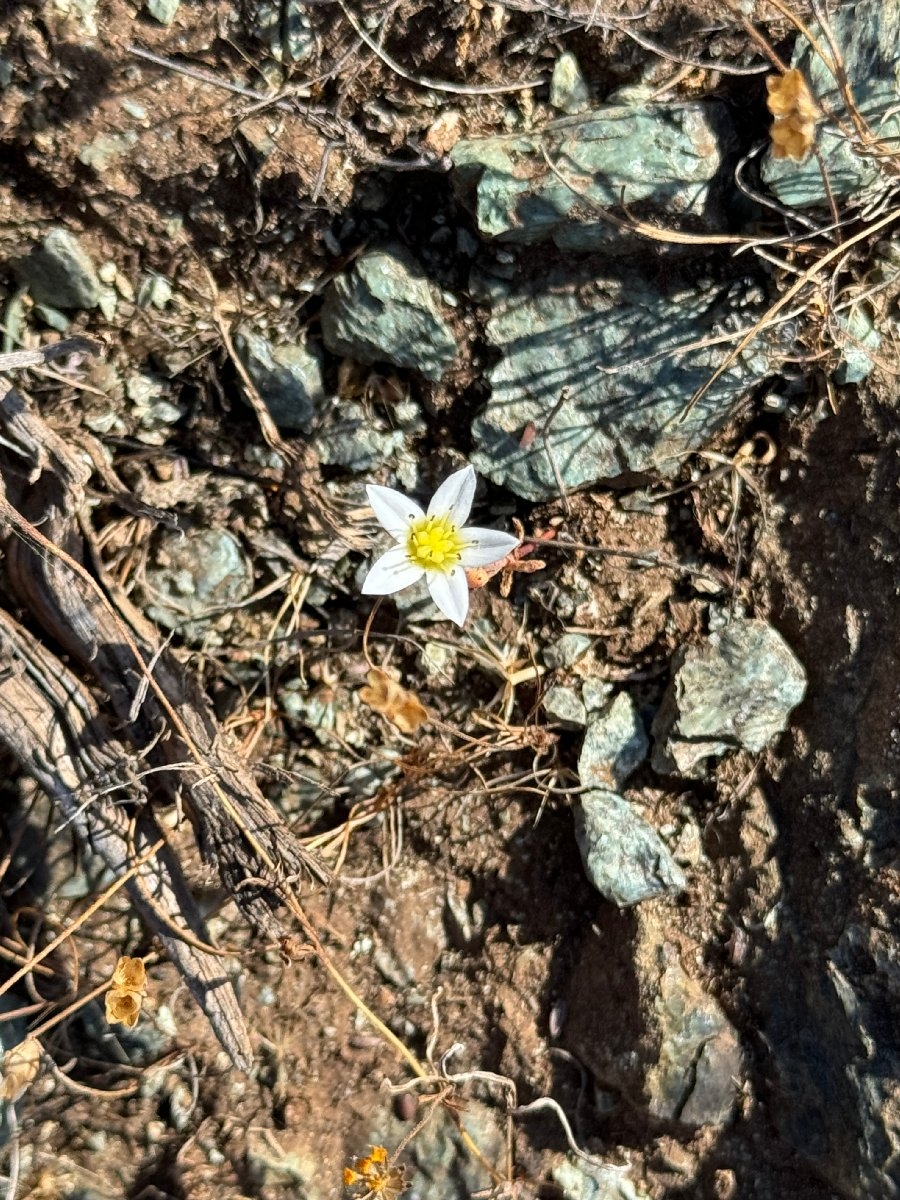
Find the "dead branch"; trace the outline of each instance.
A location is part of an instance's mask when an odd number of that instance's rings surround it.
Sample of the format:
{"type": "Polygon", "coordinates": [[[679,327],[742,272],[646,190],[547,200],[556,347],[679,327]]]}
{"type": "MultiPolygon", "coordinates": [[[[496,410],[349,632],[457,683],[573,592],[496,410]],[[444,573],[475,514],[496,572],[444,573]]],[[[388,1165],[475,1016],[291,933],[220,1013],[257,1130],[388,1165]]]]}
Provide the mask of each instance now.
{"type": "MultiPolygon", "coordinates": [[[[85,488],[92,471],[90,463],[50,428],[14,389],[0,380],[0,539],[5,545],[7,576],[13,594],[48,641],[61,647],[105,699],[121,742],[115,756],[120,767],[136,754],[160,798],[182,806],[192,822],[202,856],[216,868],[225,887],[251,922],[274,939],[287,932],[274,911],[281,903],[280,883],[285,879],[312,876],[323,882],[330,877],[315,855],[304,848],[259,789],[247,764],[240,758],[221,729],[202,690],[171,653],[163,648],[155,629],[105,575],[85,513],[85,488]]],[[[42,754],[49,770],[54,762],[53,750],[35,740],[19,745],[20,762],[36,777],[35,764],[42,754]]],[[[146,796],[128,793],[139,800],[139,814],[146,809],[146,796]]],[[[83,766],[93,775],[92,748],[83,766]]],[[[81,760],[68,749],[65,756],[77,765],[81,760]]],[[[44,723],[45,733],[57,725],[44,723]]]]}
{"type": "MultiPolygon", "coordinates": [[[[0,610],[0,659],[5,669],[0,681],[0,739],[27,772],[53,800],[81,842],[98,856],[118,878],[129,870],[134,860],[162,838],[148,805],[143,785],[129,769],[132,756],[111,731],[92,696],[62,662],[10,616],[0,610]],[[102,795],[112,779],[122,784],[120,796],[102,795]],[[123,795],[135,811],[134,824],[121,801],[123,795]]],[[[196,946],[209,938],[174,854],[165,846],[125,885],[136,910],[161,941],[237,1068],[248,1071],[254,1055],[236,996],[219,957],[196,946]],[[191,940],[178,936],[179,925],[191,940]]]]}

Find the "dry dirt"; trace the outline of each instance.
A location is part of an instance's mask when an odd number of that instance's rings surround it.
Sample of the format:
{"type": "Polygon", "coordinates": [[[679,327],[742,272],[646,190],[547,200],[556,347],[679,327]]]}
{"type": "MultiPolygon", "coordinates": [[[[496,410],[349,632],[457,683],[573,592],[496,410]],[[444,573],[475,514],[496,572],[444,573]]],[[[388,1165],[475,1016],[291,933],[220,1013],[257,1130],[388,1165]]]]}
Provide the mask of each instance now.
{"type": "MultiPolygon", "coordinates": [[[[888,937],[897,925],[896,802],[900,441],[894,383],[883,371],[861,389],[838,389],[836,413],[825,405],[813,372],[798,416],[747,415],[715,443],[728,454],[757,432],[774,439],[775,460],[752,472],[760,497],[745,489],[732,536],[730,475],[640,506],[610,490],[516,511],[530,533],[557,530],[584,544],[656,554],[665,567],[603,554],[546,552],[546,570],[517,578],[509,600],[493,586],[475,596],[475,614],[492,614],[498,645],[464,661],[450,688],[421,664],[421,635],[386,605],[375,618],[369,647],[440,719],[407,738],[358,704],[367,605],[344,586],[304,612],[269,664],[278,689],[300,681],[338,716],[330,739],[265,703],[254,673],[284,592],[237,615],[218,644],[176,648],[252,761],[264,789],[306,837],[326,833],[347,818],[359,785],[347,771],[399,757],[401,771],[367,801],[369,820],[350,834],[336,886],[304,891],[307,915],[365,1003],[424,1061],[463,1043],[448,1070],[493,1072],[514,1082],[520,1104],[551,1095],[569,1116],[579,1142],[658,1199],[820,1200],[834,1195],[784,1133],[829,1087],[784,1070],[781,1058],[809,1016],[798,962],[819,964],[851,923],[888,937]],[[594,893],[581,868],[565,787],[574,785],[579,735],[542,723],[534,651],[571,630],[595,635],[592,672],[631,691],[649,711],[660,699],[673,651],[704,630],[711,593],[775,624],[807,669],[810,688],[787,733],[762,756],[733,755],[702,785],[641,774],[635,784],[652,822],[681,846],[690,886],[684,897],[621,913],[594,893]],[[650,1119],[626,1089],[596,1092],[584,1059],[610,1060],[640,1043],[642,1017],[633,957],[640,927],[676,945],[692,977],[720,1002],[739,1035],[746,1060],[735,1114],[720,1130],[650,1119]],[[863,851],[861,799],[885,817],[875,861],[863,851]],[[559,591],[588,595],[569,618],[557,616],[559,591]]],[[[0,262],[19,255],[53,223],[75,228],[93,256],[133,282],[150,269],[172,280],[180,299],[162,314],[123,303],[114,322],[82,314],[74,329],[100,339],[102,352],[73,378],[36,374],[22,381],[52,427],[74,433],[109,404],[108,367],[176,360],[184,417],[157,447],[141,444],[123,403],[124,432],[106,440],[117,474],[161,505],[234,530],[256,554],[258,588],[272,581],[266,538],[312,559],[283,506],[221,333],[240,317],[263,312],[285,336],[315,324],[323,286],[385,226],[416,246],[434,218],[460,222],[440,162],[440,116],[457,112],[467,133],[494,129],[525,94],[466,96],[408,84],[359,44],[340,6],[312,5],[319,80],[297,100],[308,67],[282,67],[247,35],[253,5],[183,2],[173,26],[161,27],[124,0],[99,0],[94,35],[85,36],[76,5],[6,2],[2,19],[14,83],[1,92],[0,262]],[[280,101],[269,104],[134,56],[134,45],[268,94],[259,66],[284,73],[280,101]],[[145,110],[141,140],[98,170],[78,159],[82,147],[119,134],[123,99],[145,110]],[[262,164],[251,157],[262,134],[275,144],[262,164]],[[258,446],[258,470],[248,467],[246,446],[258,446]]],[[[61,1023],[46,1040],[48,1062],[21,1105],[22,1196],[145,1200],[340,1195],[342,1170],[379,1138],[392,1152],[430,1106],[385,1092],[409,1073],[298,941],[290,953],[253,935],[184,836],[180,849],[238,985],[260,1064],[252,1078],[235,1073],[170,964],[151,956],[148,1007],[164,1031],[140,1045],[111,1035],[95,1002],[61,1023]]],[[[390,55],[428,78],[496,84],[546,73],[568,25],[523,2],[509,7],[405,3],[391,5],[390,55]]],[[[58,893],[79,862],[76,847],[8,761],[0,825],[12,839],[32,801],[29,830],[2,885],[6,919],[38,946],[90,902],[58,893]]],[[[548,1173],[567,1147],[558,1121],[545,1111],[516,1119],[507,1145],[502,1091],[484,1084],[460,1085],[451,1100],[475,1113],[483,1152],[502,1176],[512,1160],[511,1195],[557,1195],[548,1173]]],[[[37,1022],[71,979],[81,995],[109,976],[118,953],[152,954],[155,947],[117,896],[53,960],[55,980],[34,982],[37,1022]]],[[[424,403],[429,428],[416,447],[438,478],[468,450],[464,423],[483,395],[477,327],[469,362],[440,388],[404,379],[424,403]]],[[[715,7],[661,5],[641,29],[710,56],[748,62],[754,49],[715,7]]],[[[157,533],[97,489],[92,518],[117,579],[132,587],[157,533]]],[[[597,28],[568,38],[599,95],[635,77],[650,56],[621,33],[597,28]]],[[[418,1140],[450,1141],[454,1113],[435,1109],[418,1140]]],[[[736,80],[704,74],[687,81],[701,92],[738,95],[736,80]]],[[[497,1184],[461,1146],[472,1188],[497,1184]]],[[[346,480],[346,496],[362,503],[361,480],[346,480]]],[[[445,279],[458,285],[450,247],[445,279]]],[[[658,63],[660,83],[678,70],[658,63]]],[[[758,102],[758,79],[742,93],[758,102]]]]}

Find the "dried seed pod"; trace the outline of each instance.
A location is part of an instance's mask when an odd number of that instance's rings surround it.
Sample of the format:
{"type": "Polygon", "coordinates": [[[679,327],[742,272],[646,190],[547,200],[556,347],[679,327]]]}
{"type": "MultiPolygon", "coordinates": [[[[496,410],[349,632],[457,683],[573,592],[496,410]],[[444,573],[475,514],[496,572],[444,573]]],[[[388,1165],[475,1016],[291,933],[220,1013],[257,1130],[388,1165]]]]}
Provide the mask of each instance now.
{"type": "Polygon", "coordinates": [[[0,1100],[15,1102],[22,1096],[36,1076],[39,1068],[41,1049],[39,1041],[34,1037],[27,1037],[20,1043],[9,1050],[3,1055],[0,1077],[0,1100]]]}
{"type": "Polygon", "coordinates": [[[123,956],[118,959],[113,975],[110,988],[106,995],[105,1004],[107,1021],[111,1024],[120,1023],[131,1029],[135,1026],[139,1017],[143,998],[146,993],[146,970],[142,959],[123,956]]]}
{"type": "Polygon", "coordinates": [[[769,76],[766,81],[768,93],[767,107],[775,119],[771,129],[772,153],[775,158],[789,158],[801,162],[809,153],[815,142],[815,126],[820,113],[801,72],[796,69],[791,69],[779,76],[769,76]]]}

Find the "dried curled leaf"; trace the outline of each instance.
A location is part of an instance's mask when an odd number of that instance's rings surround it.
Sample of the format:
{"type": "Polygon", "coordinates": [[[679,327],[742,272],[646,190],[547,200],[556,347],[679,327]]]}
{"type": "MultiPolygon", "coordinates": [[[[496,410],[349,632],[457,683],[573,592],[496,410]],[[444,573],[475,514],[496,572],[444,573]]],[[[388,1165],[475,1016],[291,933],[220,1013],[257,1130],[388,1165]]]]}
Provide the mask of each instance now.
{"type": "Polygon", "coordinates": [[[41,1054],[41,1046],[36,1037],[28,1037],[4,1054],[2,1060],[2,1079],[0,1079],[0,1099],[13,1102],[20,1098],[37,1075],[41,1054]]]}
{"type": "Polygon", "coordinates": [[[791,69],[779,76],[769,76],[766,81],[768,93],[767,104],[769,111],[775,118],[771,130],[772,151],[774,158],[790,158],[801,162],[811,150],[815,142],[815,128],[819,110],[800,71],[796,69],[791,69]]]}
{"type": "Polygon", "coordinates": [[[404,688],[380,669],[374,668],[367,673],[367,685],[360,689],[360,698],[376,712],[386,717],[403,733],[409,734],[413,733],[430,718],[428,712],[414,693],[404,688]]]}
{"type": "Polygon", "coordinates": [[[112,978],[111,986],[105,997],[106,1018],[109,1024],[121,1023],[130,1029],[135,1026],[139,1017],[143,998],[146,994],[146,970],[142,959],[123,956],[118,959],[112,978]]]}

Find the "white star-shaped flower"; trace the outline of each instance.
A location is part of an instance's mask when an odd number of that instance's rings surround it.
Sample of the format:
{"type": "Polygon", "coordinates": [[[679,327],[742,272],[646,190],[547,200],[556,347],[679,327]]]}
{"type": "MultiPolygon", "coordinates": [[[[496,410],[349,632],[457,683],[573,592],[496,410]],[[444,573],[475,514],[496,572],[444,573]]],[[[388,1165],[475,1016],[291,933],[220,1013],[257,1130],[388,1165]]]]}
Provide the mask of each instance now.
{"type": "Polygon", "coordinates": [[[366,595],[386,595],[395,593],[413,584],[424,576],[431,598],[444,615],[460,626],[464,623],[469,607],[469,592],[465,572],[469,568],[488,566],[501,560],[520,544],[518,538],[496,530],[465,526],[475,493],[476,479],[474,468],[468,466],[447,478],[434,494],[426,512],[414,501],[395,490],[377,485],[368,485],[366,489],[370,504],[378,520],[397,543],[373,563],[361,590],[366,595]]]}

